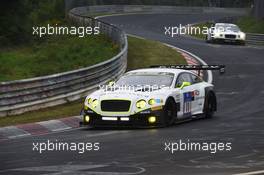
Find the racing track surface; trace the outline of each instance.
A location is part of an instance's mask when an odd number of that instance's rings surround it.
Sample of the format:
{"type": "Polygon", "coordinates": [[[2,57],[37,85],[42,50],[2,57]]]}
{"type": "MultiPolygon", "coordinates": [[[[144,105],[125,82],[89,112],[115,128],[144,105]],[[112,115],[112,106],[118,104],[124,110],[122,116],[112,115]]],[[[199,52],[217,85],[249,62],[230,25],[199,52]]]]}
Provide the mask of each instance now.
{"type": "Polygon", "coordinates": [[[220,14],[210,15],[178,15],[166,14],[160,15],[140,14],[136,15],[116,16],[103,18],[103,20],[117,25],[122,28],[128,33],[168,43],[189,51],[204,59],[209,64],[225,64],[227,68],[226,75],[220,76],[214,72],[214,83],[216,88],[219,105],[218,111],[215,118],[182,123],[168,128],[156,129],[112,130],[99,130],[79,129],[35,137],[29,137],[0,142],[0,174],[69,174],[119,174],[160,174],[230,174],[260,170],[264,169],[264,77],[263,61],[264,49],[256,46],[247,46],[208,44],[200,40],[196,40],[186,37],[179,37],[171,38],[164,35],[163,26],[175,26],[181,23],[186,24],[220,17],[220,14]],[[211,142],[228,141],[232,142],[232,151],[213,154],[206,152],[177,152],[172,154],[164,150],[164,142],[175,142],[179,140],[189,139],[194,142],[211,142]],[[100,151],[87,152],[81,155],[75,152],[45,152],[41,154],[32,151],[32,142],[40,141],[47,141],[47,139],[71,142],[100,142],[100,151]]]}

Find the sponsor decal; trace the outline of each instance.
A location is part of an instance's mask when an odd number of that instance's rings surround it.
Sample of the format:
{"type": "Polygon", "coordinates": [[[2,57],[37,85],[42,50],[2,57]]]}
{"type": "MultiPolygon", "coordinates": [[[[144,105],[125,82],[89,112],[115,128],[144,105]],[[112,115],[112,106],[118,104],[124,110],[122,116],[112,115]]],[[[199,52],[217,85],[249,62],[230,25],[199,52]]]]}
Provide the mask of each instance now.
{"type": "Polygon", "coordinates": [[[161,99],[155,99],[155,102],[158,103],[163,103],[163,100],[161,99]]]}
{"type": "Polygon", "coordinates": [[[183,99],[184,97],[183,102],[183,113],[186,114],[191,114],[191,106],[192,108],[191,104],[193,100],[193,92],[185,92],[187,93],[183,93],[183,99]]]}
{"type": "Polygon", "coordinates": [[[196,99],[198,99],[194,97],[199,96],[200,92],[197,90],[194,91],[190,91],[190,92],[183,93],[183,113],[189,115],[190,115],[191,111],[192,105],[191,103],[196,99]]]}

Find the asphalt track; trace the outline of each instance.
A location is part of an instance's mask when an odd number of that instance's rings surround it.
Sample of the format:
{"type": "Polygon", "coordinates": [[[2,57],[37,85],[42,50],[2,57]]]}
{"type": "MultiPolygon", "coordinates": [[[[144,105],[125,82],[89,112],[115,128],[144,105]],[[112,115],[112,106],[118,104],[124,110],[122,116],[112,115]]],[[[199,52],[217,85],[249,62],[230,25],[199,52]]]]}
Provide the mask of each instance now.
{"type": "Polygon", "coordinates": [[[166,14],[160,15],[140,14],[136,15],[116,16],[103,18],[103,20],[117,25],[128,33],[164,42],[187,50],[202,58],[209,64],[224,64],[228,67],[226,74],[220,77],[218,73],[214,73],[214,83],[216,87],[218,101],[219,105],[217,114],[213,119],[199,120],[178,124],[168,128],[156,129],[112,130],[77,129],[65,132],[46,135],[9,140],[0,143],[0,174],[163,174],[199,174],[203,175],[210,174],[231,174],[256,171],[260,171],[264,169],[264,72],[263,47],[248,46],[208,44],[203,41],[185,37],[178,37],[172,38],[164,35],[164,26],[175,26],[179,24],[187,24],[220,17],[222,15],[178,15],[166,14]],[[180,139],[185,140],[189,139],[194,142],[232,142],[232,150],[227,152],[219,152],[215,153],[194,151],[184,152],[179,151],[172,154],[164,150],[164,142],[176,142],[180,139]],[[57,140],[67,142],[100,142],[100,150],[87,152],[82,155],[76,152],[64,151],[45,152],[41,154],[32,150],[32,142],[46,142],[48,138],[53,141],[57,140]]]}

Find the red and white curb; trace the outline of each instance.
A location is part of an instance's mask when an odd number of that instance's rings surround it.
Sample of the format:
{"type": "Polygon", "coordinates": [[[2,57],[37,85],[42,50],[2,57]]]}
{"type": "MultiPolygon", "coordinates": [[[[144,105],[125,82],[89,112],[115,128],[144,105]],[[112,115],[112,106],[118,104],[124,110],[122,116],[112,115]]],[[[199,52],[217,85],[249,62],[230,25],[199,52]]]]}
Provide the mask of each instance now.
{"type": "Polygon", "coordinates": [[[45,121],[33,123],[16,125],[17,126],[9,126],[0,128],[0,141],[6,140],[9,139],[19,138],[27,136],[31,136],[47,134],[53,132],[57,132],[71,129],[80,127],[79,126],[79,121],[81,121],[81,116],[73,116],[75,117],[71,117],[54,120],[45,121]]]}
{"type": "MultiPolygon", "coordinates": [[[[173,49],[177,50],[177,52],[179,52],[185,59],[188,65],[200,65],[200,63],[192,56],[184,51],[177,48],[173,46],[165,44],[168,46],[172,48],[173,49]]],[[[201,77],[203,77],[203,74],[202,70],[199,75],[201,77]]],[[[192,71],[196,74],[197,74],[200,72],[196,71],[192,71]]]]}

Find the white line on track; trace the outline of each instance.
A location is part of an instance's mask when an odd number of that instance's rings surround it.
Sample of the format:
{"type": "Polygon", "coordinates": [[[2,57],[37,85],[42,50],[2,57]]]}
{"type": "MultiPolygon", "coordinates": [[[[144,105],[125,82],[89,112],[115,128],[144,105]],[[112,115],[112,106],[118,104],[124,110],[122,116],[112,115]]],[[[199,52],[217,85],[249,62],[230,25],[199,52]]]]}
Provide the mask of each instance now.
{"type": "Polygon", "coordinates": [[[104,132],[96,134],[89,134],[84,137],[90,137],[88,138],[94,137],[103,136],[116,134],[127,133],[130,131],[110,131],[108,132],[104,132]]]}
{"type": "Polygon", "coordinates": [[[264,170],[258,170],[260,171],[255,171],[243,173],[233,174],[234,175],[257,175],[264,174],[264,170]]]}
{"type": "Polygon", "coordinates": [[[154,13],[143,12],[141,13],[119,13],[104,15],[93,17],[96,19],[107,17],[116,16],[124,16],[131,15],[146,14],[152,14],[154,13]]]}
{"type": "Polygon", "coordinates": [[[231,95],[242,94],[239,92],[231,91],[233,92],[216,92],[216,94],[221,95],[231,95]]]}
{"type": "Polygon", "coordinates": [[[136,38],[145,40],[147,39],[136,35],[131,34],[127,34],[127,36],[135,37],[136,38]]]}

